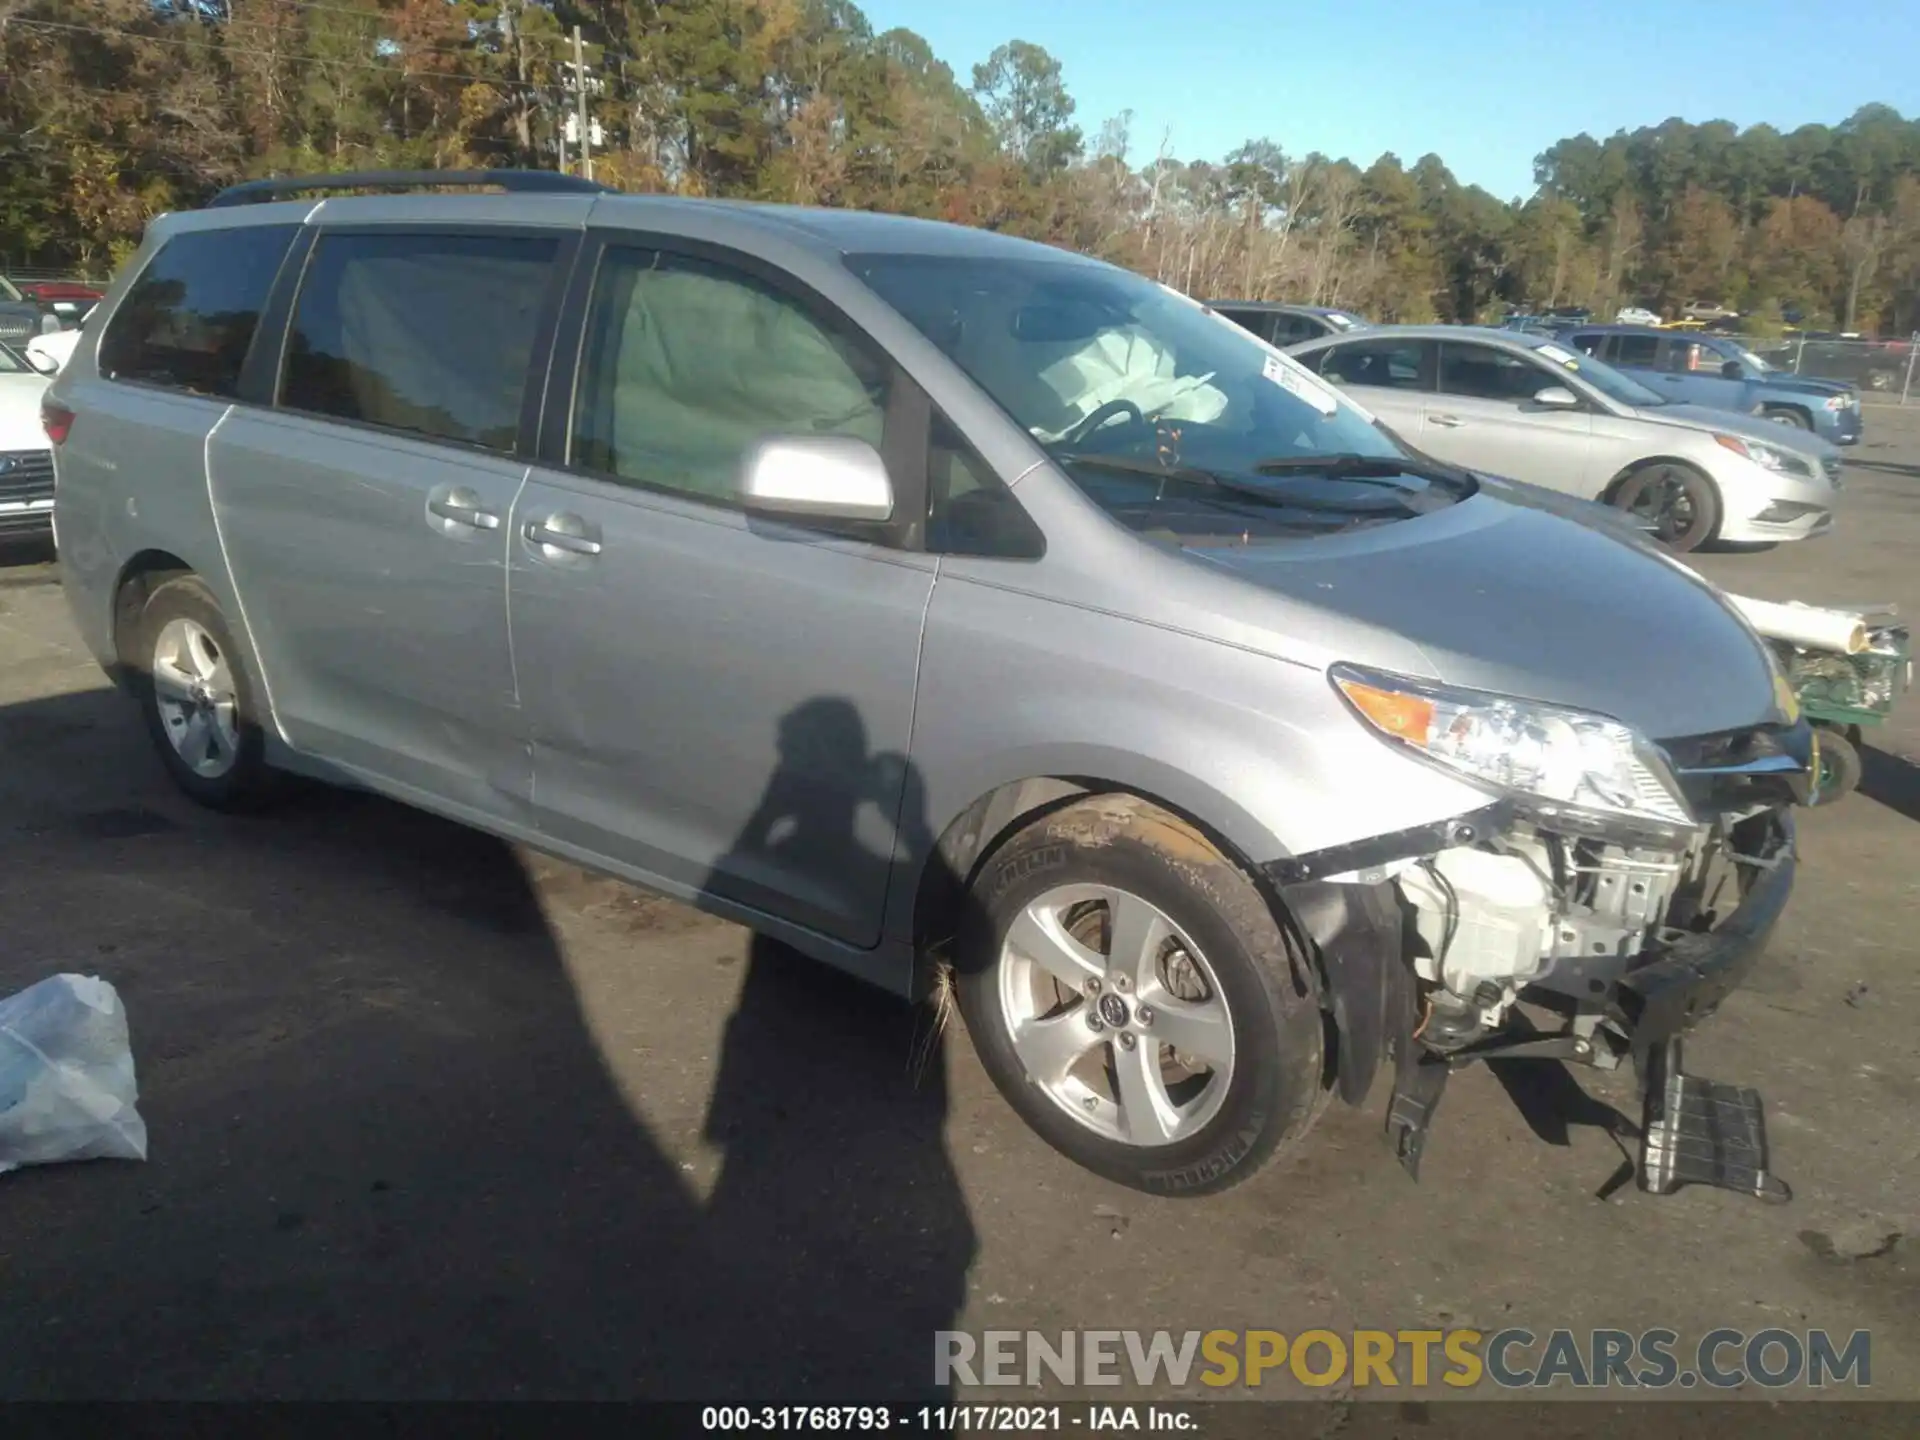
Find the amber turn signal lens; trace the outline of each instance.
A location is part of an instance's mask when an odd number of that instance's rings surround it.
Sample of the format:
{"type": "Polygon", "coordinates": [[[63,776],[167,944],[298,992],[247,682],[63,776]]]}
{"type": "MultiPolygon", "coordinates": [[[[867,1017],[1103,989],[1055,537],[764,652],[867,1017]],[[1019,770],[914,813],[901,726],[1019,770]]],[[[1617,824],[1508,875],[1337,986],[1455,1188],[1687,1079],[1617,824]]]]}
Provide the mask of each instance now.
{"type": "Polygon", "coordinates": [[[1347,698],[1368,720],[1385,733],[1421,747],[1427,744],[1435,716],[1433,701],[1417,696],[1381,689],[1348,679],[1338,679],[1337,683],[1347,698]]]}

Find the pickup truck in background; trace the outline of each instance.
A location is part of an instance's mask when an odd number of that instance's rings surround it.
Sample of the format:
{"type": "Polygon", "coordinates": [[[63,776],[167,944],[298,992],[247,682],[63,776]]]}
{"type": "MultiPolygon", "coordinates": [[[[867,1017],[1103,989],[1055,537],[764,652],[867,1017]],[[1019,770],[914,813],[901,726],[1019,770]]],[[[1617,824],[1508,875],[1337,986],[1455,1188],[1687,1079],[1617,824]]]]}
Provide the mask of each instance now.
{"type": "Polygon", "coordinates": [[[1678,331],[1619,325],[1565,328],[1558,333],[1563,341],[1628,373],[1672,400],[1754,415],[1815,433],[1837,446],[1858,444],[1864,431],[1858,391],[1850,384],[1781,371],[1753,353],[1738,338],[1699,331],[1678,331]]]}

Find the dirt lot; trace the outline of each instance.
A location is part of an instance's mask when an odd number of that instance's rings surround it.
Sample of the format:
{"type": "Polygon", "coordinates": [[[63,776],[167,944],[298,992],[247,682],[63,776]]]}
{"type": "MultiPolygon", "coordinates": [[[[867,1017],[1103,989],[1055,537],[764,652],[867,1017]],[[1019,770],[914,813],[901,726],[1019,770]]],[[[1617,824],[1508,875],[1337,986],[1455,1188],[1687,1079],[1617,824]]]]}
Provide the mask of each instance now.
{"type": "MultiPolygon", "coordinates": [[[[1606,1127],[1631,1090],[1547,1067],[1459,1076],[1415,1187],[1380,1143],[1384,1086],[1360,1113],[1336,1107],[1308,1146],[1255,1183],[1212,1203],[1156,1203],[1081,1174],[1028,1136],[996,1097],[962,1038],[925,1054],[925,1019],[723,924],[370,797],[323,794],[273,817],[235,821],[196,812],[169,791],[128,706],[109,691],[73,636],[51,565],[17,557],[0,579],[0,994],[62,969],[109,977],[130,1005],[152,1159],[46,1168],[0,1179],[0,1397],[904,1396],[927,1392],[934,1329],[1497,1327],[1871,1330],[1874,1393],[1920,1398],[1920,971],[1910,918],[1920,894],[1920,701],[1874,738],[1865,792],[1804,820],[1801,887],[1759,973],[1689,1049],[1693,1068],[1766,1091],[1777,1166],[1797,1195],[1779,1209],[1718,1192],[1598,1197],[1622,1158],[1606,1127]]],[[[1920,601],[1920,411],[1874,410],[1834,537],[1773,552],[1706,557],[1701,566],[1730,587],[1773,599],[1920,601]]]]}

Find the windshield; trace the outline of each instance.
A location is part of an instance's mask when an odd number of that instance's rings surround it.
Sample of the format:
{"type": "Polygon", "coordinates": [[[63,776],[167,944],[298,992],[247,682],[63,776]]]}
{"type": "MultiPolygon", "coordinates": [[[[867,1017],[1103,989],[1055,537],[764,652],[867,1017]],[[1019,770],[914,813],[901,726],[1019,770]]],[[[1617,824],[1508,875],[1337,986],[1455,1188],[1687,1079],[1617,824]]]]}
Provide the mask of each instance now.
{"type": "Polygon", "coordinates": [[[1733,346],[1736,355],[1743,363],[1758,372],[1763,373],[1772,371],[1774,367],[1764,359],[1742,346],[1733,346]]]}
{"type": "Polygon", "coordinates": [[[1604,395],[1618,403],[1638,408],[1654,408],[1669,403],[1664,397],[1607,364],[1587,354],[1574,352],[1555,344],[1548,343],[1535,347],[1539,356],[1573,372],[1604,395]]]}
{"type": "Polygon", "coordinates": [[[1381,517],[1383,487],[1456,499],[1472,489],[1466,477],[1438,477],[1316,376],[1199,304],[1129,272],[1068,257],[890,255],[850,255],[847,265],[982,387],[1102,508],[1139,531],[1169,529],[1182,538],[1229,531],[1238,542],[1271,532],[1322,531],[1381,517]]]}

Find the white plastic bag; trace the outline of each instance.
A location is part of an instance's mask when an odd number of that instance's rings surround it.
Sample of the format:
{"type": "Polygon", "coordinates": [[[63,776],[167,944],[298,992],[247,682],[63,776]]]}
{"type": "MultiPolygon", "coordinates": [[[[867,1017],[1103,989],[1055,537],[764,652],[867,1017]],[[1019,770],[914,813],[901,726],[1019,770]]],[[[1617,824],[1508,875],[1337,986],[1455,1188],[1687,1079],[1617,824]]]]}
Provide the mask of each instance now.
{"type": "Polygon", "coordinates": [[[61,973],[0,1001],[0,1173],[28,1165],[101,1158],[146,1159],[146,1126],[136,1110],[137,1086],[125,1010],[112,984],[95,977],[61,973]]]}

